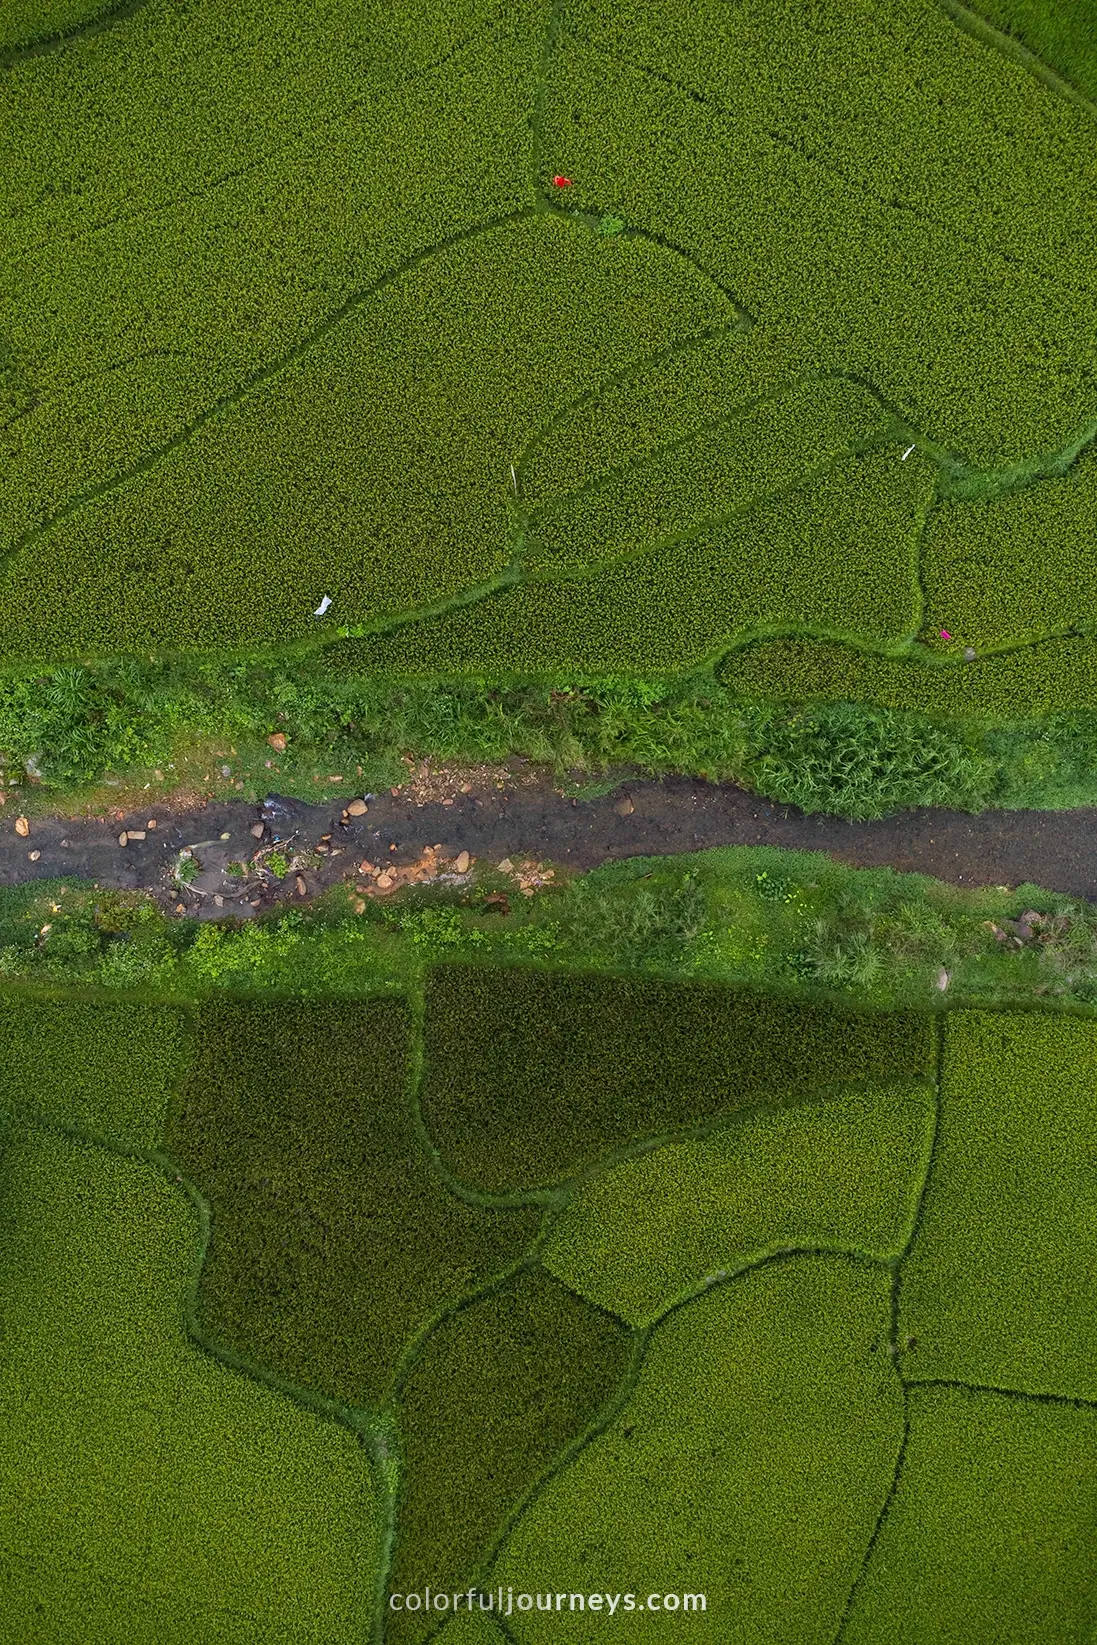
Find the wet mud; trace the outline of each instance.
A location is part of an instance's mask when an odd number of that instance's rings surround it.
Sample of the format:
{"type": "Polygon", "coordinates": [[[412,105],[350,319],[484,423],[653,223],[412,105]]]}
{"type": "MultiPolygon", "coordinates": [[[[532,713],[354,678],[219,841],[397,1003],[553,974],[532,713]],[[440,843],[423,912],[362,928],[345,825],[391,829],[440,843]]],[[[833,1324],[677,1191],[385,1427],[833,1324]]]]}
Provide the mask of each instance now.
{"type": "Polygon", "coordinates": [[[307,900],[340,881],[360,879],[363,860],[377,870],[417,863],[431,846],[442,868],[467,851],[473,863],[526,860],[581,872],[620,858],[681,853],[728,845],[763,845],[822,851],[852,866],[922,872],[961,886],[1034,884],[1097,901],[1097,809],[964,813],[926,809],[868,822],[801,814],[735,788],[686,778],[628,781],[612,793],[591,799],[572,799],[532,772],[517,783],[476,785],[444,802],[415,795],[413,788],[367,796],[365,815],[347,816],[347,801],[319,804],[272,796],[262,803],[215,800],[187,812],[154,805],[143,811],[97,818],[33,817],[26,836],[16,831],[12,805],[0,820],[0,884],[69,875],[112,888],[148,890],[170,911],[200,918],[247,918],[276,903],[307,900]],[[193,854],[192,882],[182,887],[173,876],[181,850],[193,854]],[[269,869],[278,856],[300,863],[279,879],[269,869]]]}

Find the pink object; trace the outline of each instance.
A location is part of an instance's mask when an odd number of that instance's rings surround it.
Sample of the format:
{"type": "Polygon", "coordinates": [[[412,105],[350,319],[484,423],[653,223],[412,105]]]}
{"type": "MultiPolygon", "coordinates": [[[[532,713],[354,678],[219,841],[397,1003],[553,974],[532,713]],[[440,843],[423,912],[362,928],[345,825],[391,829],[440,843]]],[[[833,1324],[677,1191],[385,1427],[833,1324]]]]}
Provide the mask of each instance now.
{"type": "Polygon", "coordinates": [[[951,635],[948,631],[942,630],[940,632],[940,637],[946,641],[951,640],[951,635]]]}
{"type": "Polygon", "coordinates": [[[558,188],[564,188],[572,186],[572,179],[561,175],[557,175],[552,178],[553,185],[558,188]]]}

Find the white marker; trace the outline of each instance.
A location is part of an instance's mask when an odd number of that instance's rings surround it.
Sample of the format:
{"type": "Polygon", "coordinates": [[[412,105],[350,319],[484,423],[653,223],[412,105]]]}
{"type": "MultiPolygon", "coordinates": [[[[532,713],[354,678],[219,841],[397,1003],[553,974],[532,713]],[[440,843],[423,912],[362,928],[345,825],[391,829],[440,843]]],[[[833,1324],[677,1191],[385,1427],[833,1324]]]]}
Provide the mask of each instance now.
{"type": "Polygon", "coordinates": [[[515,497],[517,497],[518,493],[517,480],[514,465],[510,465],[510,470],[515,497]]]}
{"type": "Polygon", "coordinates": [[[916,445],[912,444],[902,455],[901,461],[905,461],[914,450],[916,445]]]}
{"type": "Polygon", "coordinates": [[[321,617],[325,614],[333,602],[330,597],[325,595],[322,599],[320,604],[313,613],[314,616],[321,617]]]}

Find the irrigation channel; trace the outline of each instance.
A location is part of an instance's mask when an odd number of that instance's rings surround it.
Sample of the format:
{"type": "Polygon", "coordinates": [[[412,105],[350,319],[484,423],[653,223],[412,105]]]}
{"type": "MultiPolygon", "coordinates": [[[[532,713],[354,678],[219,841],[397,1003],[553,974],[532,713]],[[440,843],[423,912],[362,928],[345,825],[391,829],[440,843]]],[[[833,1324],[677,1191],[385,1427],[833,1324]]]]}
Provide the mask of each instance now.
{"type": "Polygon", "coordinates": [[[496,773],[478,767],[477,780],[442,787],[410,781],[405,787],[366,797],[365,814],[347,815],[352,796],[320,805],[271,795],[266,801],[211,800],[183,811],[161,803],[95,817],[35,816],[18,832],[13,793],[0,821],[0,884],[63,876],[93,881],[104,887],[147,890],[169,911],[199,918],[248,918],[278,902],[308,900],[334,884],[362,877],[362,862],[384,872],[381,891],[397,890],[405,877],[432,878],[438,870],[410,867],[425,860],[450,873],[464,851],[475,865],[511,860],[583,871],[620,858],[681,853],[720,846],[763,845],[822,851],[852,866],[921,872],[961,886],[1031,884],[1097,901],[1097,807],[1063,811],[988,811],[978,815],[924,808],[865,823],[803,814],[730,786],[683,778],[629,780],[611,793],[579,800],[559,791],[544,774],[513,761],[496,773]],[[274,854],[307,862],[279,879],[257,869],[274,854]],[[181,888],[172,878],[180,851],[189,848],[195,858],[191,883],[181,888]]]}

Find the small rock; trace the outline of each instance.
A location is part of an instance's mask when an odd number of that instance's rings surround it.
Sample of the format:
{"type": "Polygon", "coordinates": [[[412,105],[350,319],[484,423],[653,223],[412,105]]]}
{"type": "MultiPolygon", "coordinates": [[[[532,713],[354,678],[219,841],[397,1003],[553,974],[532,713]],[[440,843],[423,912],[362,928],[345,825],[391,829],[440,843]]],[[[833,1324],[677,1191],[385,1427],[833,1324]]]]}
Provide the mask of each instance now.
{"type": "Polygon", "coordinates": [[[505,858],[497,865],[500,872],[510,874],[513,870],[513,865],[511,859],[505,858]]]}
{"type": "Polygon", "coordinates": [[[185,912],[185,908],[184,904],[180,902],[175,905],[175,913],[181,913],[185,912]]]}
{"type": "Polygon", "coordinates": [[[129,836],[126,831],[122,831],[118,837],[118,844],[123,847],[127,845],[129,836]]]}
{"type": "Polygon", "coordinates": [[[948,988],[951,978],[950,973],[942,967],[939,971],[937,977],[937,989],[943,992],[948,988]]]}
{"type": "Polygon", "coordinates": [[[127,833],[128,840],[143,840],[146,836],[146,830],[129,830],[127,833]]]}
{"type": "Polygon", "coordinates": [[[276,732],[268,736],[266,740],[275,752],[281,753],[285,752],[287,745],[287,739],[284,733],[280,732],[276,732]]]}
{"type": "Polygon", "coordinates": [[[633,814],[635,807],[630,797],[626,796],[615,804],[614,810],[617,815],[621,817],[625,817],[633,814]]]}
{"type": "Polygon", "coordinates": [[[231,837],[230,832],[221,832],[220,837],[221,841],[228,841],[231,837]]]}
{"type": "Polygon", "coordinates": [[[257,839],[262,838],[264,831],[264,823],[258,822],[251,826],[250,832],[252,836],[257,839]]]}
{"type": "Polygon", "coordinates": [[[220,773],[224,779],[231,776],[231,768],[227,765],[222,765],[220,768],[220,773]]]}
{"type": "Polygon", "coordinates": [[[378,888],[384,890],[390,889],[394,883],[393,876],[386,871],[381,873],[378,877],[376,883],[378,888]]]}
{"type": "Polygon", "coordinates": [[[296,891],[299,896],[304,896],[307,892],[307,885],[303,876],[298,874],[295,881],[296,891]]]}
{"type": "Polygon", "coordinates": [[[454,866],[455,871],[459,874],[463,874],[467,872],[470,866],[471,859],[468,850],[462,850],[459,854],[455,861],[454,866]]]}
{"type": "Polygon", "coordinates": [[[216,907],[224,907],[224,897],[220,894],[214,894],[213,900],[216,907]]]}
{"type": "Polygon", "coordinates": [[[461,793],[466,795],[472,792],[472,784],[467,782],[461,785],[460,790],[461,793]]]}
{"type": "Polygon", "coordinates": [[[148,830],[155,830],[157,827],[157,820],[154,818],[148,818],[146,826],[148,830]]]}
{"type": "Polygon", "coordinates": [[[367,805],[364,799],[360,798],[355,798],[348,803],[346,811],[349,816],[356,817],[366,814],[368,809],[367,805]]]}
{"type": "Polygon", "coordinates": [[[28,852],[28,857],[30,861],[35,862],[39,860],[41,855],[40,850],[36,849],[28,852]]]}
{"type": "Polygon", "coordinates": [[[442,805],[445,807],[452,807],[455,803],[453,797],[447,797],[442,799],[442,805]]]}
{"type": "Polygon", "coordinates": [[[365,912],[366,902],[360,897],[353,902],[353,909],[356,915],[360,915],[365,912]]]}
{"type": "Polygon", "coordinates": [[[367,875],[375,873],[374,865],[367,860],[363,860],[359,865],[359,872],[367,875]]]}
{"type": "Polygon", "coordinates": [[[968,645],[964,650],[963,654],[964,660],[969,662],[975,660],[976,656],[976,649],[968,645]]]}
{"type": "Polygon", "coordinates": [[[16,834],[22,837],[28,837],[30,830],[29,822],[26,817],[22,815],[16,818],[15,827],[16,834]]]}

